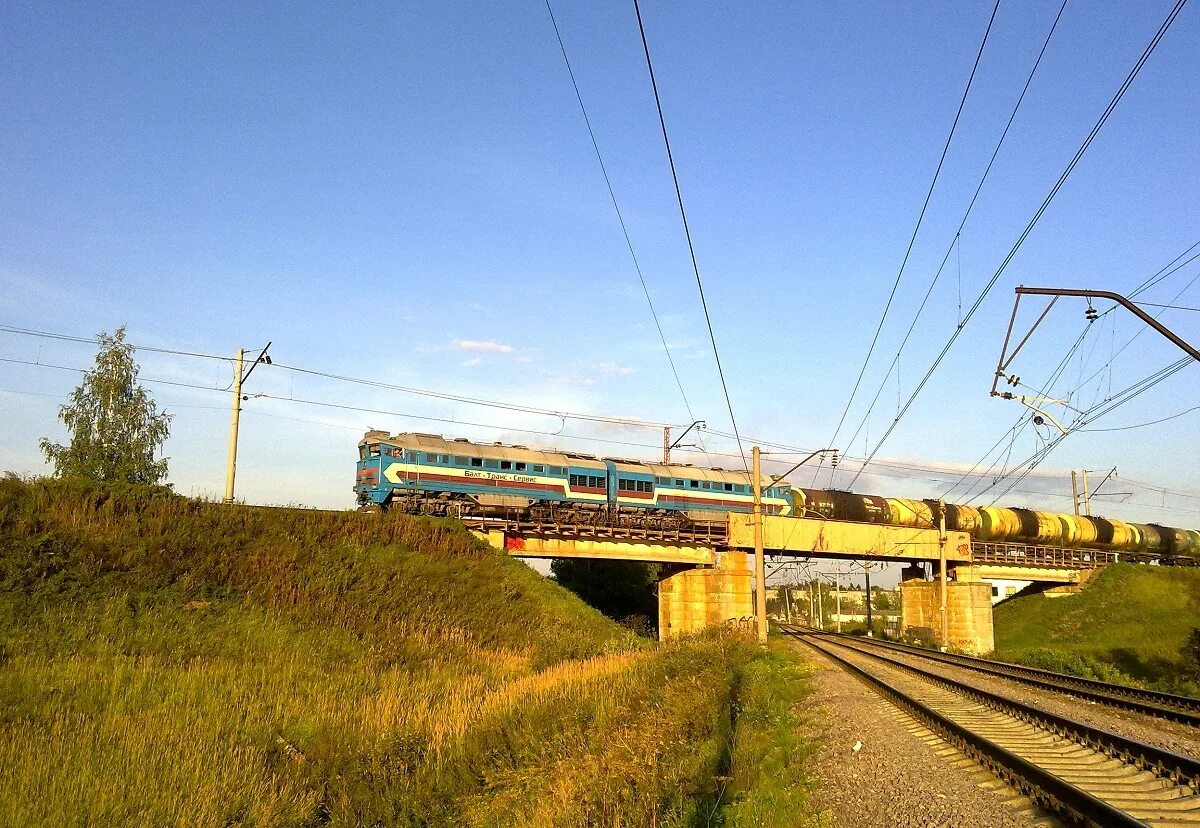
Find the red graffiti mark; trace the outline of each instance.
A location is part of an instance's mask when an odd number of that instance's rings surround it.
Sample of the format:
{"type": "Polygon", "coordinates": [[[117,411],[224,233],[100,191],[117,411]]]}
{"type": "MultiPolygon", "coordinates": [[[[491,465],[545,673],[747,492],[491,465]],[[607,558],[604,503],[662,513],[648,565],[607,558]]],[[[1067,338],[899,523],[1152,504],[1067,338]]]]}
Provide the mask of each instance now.
{"type": "Polygon", "coordinates": [[[508,550],[523,550],[526,548],[525,543],[525,539],[521,537],[507,536],[505,538],[505,548],[508,550]]]}

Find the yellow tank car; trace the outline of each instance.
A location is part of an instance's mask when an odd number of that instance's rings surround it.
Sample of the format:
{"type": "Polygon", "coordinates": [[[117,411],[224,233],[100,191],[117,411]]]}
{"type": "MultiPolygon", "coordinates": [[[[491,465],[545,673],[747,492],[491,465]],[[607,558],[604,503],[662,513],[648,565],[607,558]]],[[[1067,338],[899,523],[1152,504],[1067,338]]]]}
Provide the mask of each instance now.
{"type": "Polygon", "coordinates": [[[902,526],[916,528],[929,528],[938,526],[929,505],[923,501],[908,499],[885,498],[892,524],[902,526]]]}
{"type": "Polygon", "coordinates": [[[1002,507],[988,506],[980,509],[980,527],[978,536],[980,540],[991,540],[998,541],[1015,539],[1020,537],[1022,528],[1020,518],[1014,510],[1002,507]]]}

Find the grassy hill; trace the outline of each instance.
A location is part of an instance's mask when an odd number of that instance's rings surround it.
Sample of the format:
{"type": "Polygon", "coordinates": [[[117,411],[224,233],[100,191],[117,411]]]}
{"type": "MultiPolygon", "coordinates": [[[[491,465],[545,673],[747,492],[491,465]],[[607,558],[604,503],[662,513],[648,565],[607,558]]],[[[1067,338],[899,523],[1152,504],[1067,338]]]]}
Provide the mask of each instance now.
{"type": "MultiPolygon", "coordinates": [[[[790,666],[765,660],[735,636],[713,635],[661,648],[636,638],[522,564],[481,544],[456,524],[409,517],[226,506],[181,498],[163,490],[0,479],[0,825],[79,825],[683,825],[713,813],[713,824],[737,824],[738,798],[753,802],[754,761],[733,760],[739,744],[764,733],[730,734],[739,691],[763,672],[793,700],[803,691],[790,666]],[[726,785],[727,775],[744,780],[740,793],[726,785]]],[[[748,695],[748,705],[774,710],[781,701],[748,695]]]]}
{"type": "Polygon", "coordinates": [[[999,657],[1079,673],[1091,672],[1100,678],[1120,680],[1116,671],[1140,681],[1182,688],[1180,651],[1192,630],[1200,626],[1200,569],[1120,564],[1106,567],[1077,594],[1052,598],[1036,595],[1015,598],[997,607],[994,614],[996,650],[999,657]]]}

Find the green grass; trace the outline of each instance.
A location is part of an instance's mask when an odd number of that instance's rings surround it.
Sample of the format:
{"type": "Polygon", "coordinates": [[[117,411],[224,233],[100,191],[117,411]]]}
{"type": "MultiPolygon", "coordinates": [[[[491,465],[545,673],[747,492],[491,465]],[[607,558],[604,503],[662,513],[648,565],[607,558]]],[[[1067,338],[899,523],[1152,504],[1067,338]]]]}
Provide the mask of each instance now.
{"type": "Polygon", "coordinates": [[[808,778],[806,764],[817,746],[803,736],[804,702],[810,691],[810,668],[802,663],[795,649],[782,640],[772,638],[768,648],[745,665],[738,675],[734,706],[734,723],[728,758],[728,768],[709,820],[703,824],[742,828],[764,826],[795,828],[817,824],[807,802],[814,783],[808,778]]]}
{"type": "Polygon", "coordinates": [[[1000,658],[1111,681],[1133,681],[1188,693],[1180,651],[1192,630],[1200,625],[1200,569],[1120,564],[1107,567],[1077,594],[1053,598],[1037,595],[1015,598],[997,607],[994,614],[996,653],[1000,658]]]}
{"type": "MultiPolygon", "coordinates": [[[[759,743],[788,720],[774,698],[796,700],[801,686],[780,664],[737,636],[715,633],[665,646],[651,646],[520,563],[476,541],[456,523],[408,517],[229,506],[188,500],[159,489],[0,479],[0,812],[2,825],[456,825],[479,826],[702,825],[731,772],[746,803],[802,754],[774,754],[759,743]]],[[[726,797],[721,814],[741,807],[726,797]]]]}

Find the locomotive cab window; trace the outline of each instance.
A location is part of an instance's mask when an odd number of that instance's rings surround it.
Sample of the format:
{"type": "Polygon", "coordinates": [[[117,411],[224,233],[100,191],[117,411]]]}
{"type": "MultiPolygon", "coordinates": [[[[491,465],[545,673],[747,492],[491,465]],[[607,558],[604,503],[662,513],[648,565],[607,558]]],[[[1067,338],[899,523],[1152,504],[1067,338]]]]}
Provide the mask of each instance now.
{"type": "Polygon", "coordinates": [[[380,446],[377,444],[373,444],[368,447],[368,452],[370,457],[376,457],[380,456],[380,446]]]}
{"type": "Polygon", "coordinates": [[[359,446],[360,454],[360,459],[366,459],[368,455],[368,451],[366,446],[359,446]]]}

